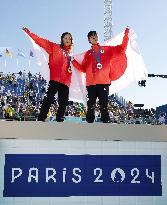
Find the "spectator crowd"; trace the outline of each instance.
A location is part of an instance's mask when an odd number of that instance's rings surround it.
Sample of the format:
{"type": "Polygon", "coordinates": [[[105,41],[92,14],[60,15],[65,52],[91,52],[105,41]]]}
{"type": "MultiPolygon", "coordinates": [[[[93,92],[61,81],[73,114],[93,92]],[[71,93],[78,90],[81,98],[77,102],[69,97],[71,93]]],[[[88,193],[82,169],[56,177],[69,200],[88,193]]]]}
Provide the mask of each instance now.
{"type": "MultiPolygon", "coordinates": [[[[36,74],[33,74],[29,71],[27,74],[25,70],[18,73],[7,73],[9,74],[0,73],[0,119],[6,120],[10,120],[27,121],[36,120],[40,110],[41,103],[43,99],[47,89],[47,84],[46,80],[42,77],[40,73],[36,74]]],[[[156,110],[152,108],[148,109],[135,108],[132,102],[121,101],[117,94],[109,96],[109,102],[108,106],[110,118],[112,123],[137,124],[166,124],[165,113],[156,114],[156,110]]],[[[86,120],[85,119],[86,107],[81,103],[69,101],[65,114],[66,118],[80,118],[82,122],[86,120]]],[[[54,121],[58,106],[57,98],[55,96],[55,102],[52,104],[48,113],[48,121],[54,121]]],[[[95,121],[100,123],[100,110],[98,101],[97,100],[95,110],[95,121]]]]}

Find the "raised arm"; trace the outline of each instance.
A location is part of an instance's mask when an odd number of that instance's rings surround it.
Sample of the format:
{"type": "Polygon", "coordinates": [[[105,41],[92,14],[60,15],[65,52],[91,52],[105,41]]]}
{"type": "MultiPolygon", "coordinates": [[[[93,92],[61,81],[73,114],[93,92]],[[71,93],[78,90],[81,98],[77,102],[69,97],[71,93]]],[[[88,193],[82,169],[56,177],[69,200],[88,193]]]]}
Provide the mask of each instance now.
{"type": "Polygon", "coordinates": [[[34,41],[48,53],[50,54],[52,51],[52,47],[53,43],[46,39],[42,38],[35,34],[31,32],[28,28],[24,27],[21,29],[26,32],[34,41]]]}
{"type": "Polygon", "coordinates": [[[108,54],[113,58],[117,57],[119,54],[120,56],[120,54],[125,52],[128,44],[129,38],[129,28],[127,27],[124,34],[123,41],[122,39],[122,44],[115,46],[108,46],[108,54]]]}
{"type": "Polygon", "coordinates": [[[129,27],[127,27],[125,31],[122,43],[120,46],[121,46],[123,50],[126,50],[128,44],[129,36],[129,27]]]}

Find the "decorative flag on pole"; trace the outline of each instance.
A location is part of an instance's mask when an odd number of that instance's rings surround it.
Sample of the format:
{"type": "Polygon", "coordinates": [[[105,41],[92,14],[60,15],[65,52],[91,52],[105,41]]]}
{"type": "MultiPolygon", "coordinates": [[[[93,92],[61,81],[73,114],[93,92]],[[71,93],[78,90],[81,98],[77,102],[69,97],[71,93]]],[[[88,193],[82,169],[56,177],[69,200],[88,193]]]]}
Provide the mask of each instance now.
{"type": "Polygon", "coordinates": [[[30,57],[34,57],[34,54],[32,50],[30,50],[29,57],[29,67],[31,67],[31,62],[30,57]]]}
{"type": "MultiPolygon", "coordinates": [[[[25,58],[25,54],[19,49],[18,50],[18,54],[17,55],[18,57],[22,57],[25,58]]],[[[19,63],[18,58],[17,57],[16,61],[17,63],[17,67],[19,63]]]]}
{"type": "Polygon", "coordinates": [[[5,55],[5,69],[7,65],[6,57],[8,57],[12,58],[13,56],[11,51],[8,51],[10,50],[6,48],[4,53],[5,55]]]}
{"type": "Polygon", "coordinates": [[[11,57],[13,56],[11,51],[10,51],[6,48],[5,52],[5,56],[13,58],[11,57]]]}
{"type": "Polygon", "coordinates": [[[32,50],[30,50],[30,57],[34,57],[34,52],[33,54],[32,50]]]}
{"type": "Polygon", "coordinates": [[[19,48],[18,50],[18,56],[23,57],[25,57],[25,55],[19,48]]]}

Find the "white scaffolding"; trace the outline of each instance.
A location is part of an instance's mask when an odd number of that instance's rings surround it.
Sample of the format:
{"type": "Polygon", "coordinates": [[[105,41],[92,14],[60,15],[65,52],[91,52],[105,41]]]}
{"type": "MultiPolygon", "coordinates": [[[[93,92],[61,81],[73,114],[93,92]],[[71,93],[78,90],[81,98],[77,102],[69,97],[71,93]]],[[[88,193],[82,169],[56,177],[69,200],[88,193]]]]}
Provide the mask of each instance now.
{"type": "Polygon", "coordinates": [[[104,41],[109,40],[111,38],[112,34],[112,0],[104,0],[104,41]]]}

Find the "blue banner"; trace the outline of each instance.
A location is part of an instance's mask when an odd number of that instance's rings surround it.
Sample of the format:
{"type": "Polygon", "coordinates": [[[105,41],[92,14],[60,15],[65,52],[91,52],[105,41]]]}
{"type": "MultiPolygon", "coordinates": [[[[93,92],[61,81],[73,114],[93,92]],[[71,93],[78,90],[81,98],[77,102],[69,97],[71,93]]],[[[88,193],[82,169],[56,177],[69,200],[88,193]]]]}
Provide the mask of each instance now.
{"type": "Polygon", "coordinates": [[[57,197],[80,196],[162,196],[161,175],[161,155],[74,155],[52,154],[5,154],[4,181],[4,188],[3,197],[57,197]]]}

